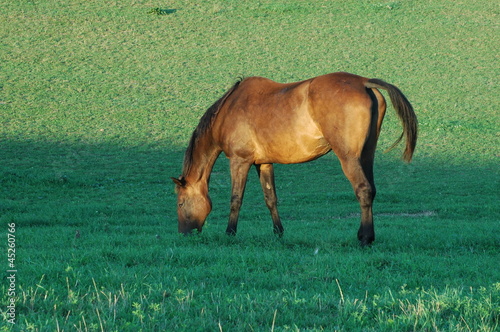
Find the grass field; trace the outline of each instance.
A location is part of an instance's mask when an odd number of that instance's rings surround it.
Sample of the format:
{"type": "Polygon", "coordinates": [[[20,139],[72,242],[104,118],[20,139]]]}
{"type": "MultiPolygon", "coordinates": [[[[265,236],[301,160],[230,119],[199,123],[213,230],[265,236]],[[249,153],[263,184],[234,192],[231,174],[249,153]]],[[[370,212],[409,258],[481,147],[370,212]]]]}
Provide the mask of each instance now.
{"type": "Polygon", "coordinates": [[[498,58],[498,4],[491,0],[465,1],[438,0],[256,1],[98,1],[0,0],[0,213],[3,280],[0,284],[1,331],[497,331],[500,325],[500,214],[498,58]],[[374,168],[378,192],[374,207],[377,238],[372,248],[360,248],[356,238],[360,209],[334,155],[329,155],[308,164],[275,166],[279,205],[286,236],[276,239],[255,172],[250,174],[236,238],[224,235],[229,209],[230,183],[227,159],[221,157],[214,167],[210,191],[214,207],[202,234],[191,237],[177,235],[176,199],[170,177],[180,175],[184,150],[201,114],[240,76],[264,76],[282,82],[292,82],[335,71],[345,71],[385,80],[398,86],[414,105],[420,124],[420,137],[412,164],[400,162],[401,146],[386,154],[381,153],[400,135],[401,128],[392,109],[387,112],[374,168]]]}

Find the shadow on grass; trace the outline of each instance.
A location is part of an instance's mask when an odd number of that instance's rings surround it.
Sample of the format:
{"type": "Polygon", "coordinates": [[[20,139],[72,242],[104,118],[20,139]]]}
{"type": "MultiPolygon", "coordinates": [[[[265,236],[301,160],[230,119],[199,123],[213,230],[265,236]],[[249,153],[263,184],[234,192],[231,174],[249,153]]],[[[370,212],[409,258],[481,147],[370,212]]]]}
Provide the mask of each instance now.
{"type": "MultiPolygon", "coordinates": [[[[184,148],[163,143],[147,146],[123,146],[111,143],[88,144],[14,140],[2,139],[0,143],[1,156],[0,165],[1,184],[0,209],[2,221],[17,222],[29,227],[51,226],[91,227],[95,225],[156,225],[158,233],[177,233],[175,203],[176,199],[170,177],[180,175],[184,148]]],[[[442,161],[419,159],[408,165],[386,155],[378,155],[375,165],[375,175],[378,192],[374,207],[376,227],[393,231],[403,231],[409,242],[419,233],[419,224],[426,220],[432,220],[433,226],[428,226],[431,232],[441,233],[445,228],[451,237],[460,235],[462,226],[474,234],[474,225],[482,232],[498,226],[499,214],[499,174],[497,165],[450,164],[442,161]],[[461,225],[444,227],[445,221],[452,221],[461,225]]],[[[300,237],[308,238],[308,229],[317,232],[347,232],[351,238],[357,229],[359,208],[349,183],[345,178],[335,157],[330,154],[313,162],[296,165],[276,165],[276,178],[280,210],[287,234],[300,233],[300,237]]],[[[263,200],[256,174],[252,171],[249,177],[245,199],[241,212],[239,234],[254,234],[271,237],[271,219],[263,200]]],[[[224,233],[229,211],[230,183],[228,163],[222,154],[214,167],[210,187],[213,209],[203,233],[224,233]]],[[[390,238],[390,234],[386,233],[383,237],[390,238]]]]}
{"type": "Polygon", "coordinates": [[[2,153],[0,162],[1,202],[1,218],[5,220],[20,221],[26,226],[46,226],[69,225],[78,226],[89,225],[93,222],[122,223],[135,218],[155,216],[174,225],[175,211],[169,208],[175,206],[175,197],[169,176],[177,175],[181,169],[182,151],[175,147],[163,146],[138,146],[130,147],[104,143],[96,144],[71,144],[52,142],[3,140],[0,143],[2,153]]]}

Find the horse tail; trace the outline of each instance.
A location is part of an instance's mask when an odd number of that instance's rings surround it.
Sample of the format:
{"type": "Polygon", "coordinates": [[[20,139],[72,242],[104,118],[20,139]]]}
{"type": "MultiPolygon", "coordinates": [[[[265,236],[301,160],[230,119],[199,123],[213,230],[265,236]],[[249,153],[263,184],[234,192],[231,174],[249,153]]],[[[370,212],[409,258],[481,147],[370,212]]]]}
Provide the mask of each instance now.
{"type": "Polygon", "coordinates": [[[402,157],[406,162],[410,162],[415,148],[418,134],[418,124],[416,116],[412,106],[404,94],[395,86],[379,79],[369,79],[365,84],[365,88],[372,88],[383,89],[387,91],[394,108],[403,125],[403,132],[393,145],[386,151],[388,151],[394,148],[402,139],[404,135],[406,139],[406,147],[402,157]]]}

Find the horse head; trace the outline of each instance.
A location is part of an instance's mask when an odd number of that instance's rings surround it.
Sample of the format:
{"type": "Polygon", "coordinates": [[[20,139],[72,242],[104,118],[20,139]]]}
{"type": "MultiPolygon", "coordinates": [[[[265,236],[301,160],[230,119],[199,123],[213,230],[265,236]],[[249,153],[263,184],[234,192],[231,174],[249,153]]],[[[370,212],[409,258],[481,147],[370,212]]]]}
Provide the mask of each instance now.
{"type": "Polygon", "coordinates": [[[179,233],[188,234],[192,232],[195,228],[199,232],[201,232],[206,219],[211,210],[212,206],[210,198],[208,195],[208,188],[200,184],[193,183],[189,183],[182,175],[181,177],[172,179],[176,186],[177,199],[178,229],[179,233]]]}

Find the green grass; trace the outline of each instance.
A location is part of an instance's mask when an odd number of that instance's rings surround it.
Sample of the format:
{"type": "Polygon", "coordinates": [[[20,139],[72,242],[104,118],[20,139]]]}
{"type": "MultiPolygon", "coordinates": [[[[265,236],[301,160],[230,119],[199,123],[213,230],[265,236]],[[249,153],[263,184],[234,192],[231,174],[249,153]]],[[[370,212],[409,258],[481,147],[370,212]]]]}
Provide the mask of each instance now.
{"type": "MultiPolygon", "coordinates": [[[[207,1],[198,4],[181,1],[159,2],[49,1],[1,1],[0,26],[0,219],[5,235],[8,223],[16,222],[16,326],[5,322],[9,286],[5,278],[0,284],[1,331],[474,331],[496,331],[500,323],[500,241],[498,119],[496,20],[499,10],[492,1],[461,2],[451,1],[207,1]],[[407,165],[398,160],[402,146],[387,154],[380,153],[400,135],[400,126],[391,108],[383,126],[375,168],[378,192],[374,207],[377,238],[372,248],[360,248],[356,239],[360,209],[335,157],[327,156],[305,165],[276,165],[276,180],[285,236],[277,239],[254,172],[250,174],[237,237],[230,238],[224,235],[229,210],[230,184],[227,159],[221,157],[214,167],[210,191],[214,207],[201,236],[178,236],[173,186],[168,177],[180,175],[183,152],[201,114],[240,76],[261,75],[286,83],[336,71],[345,71],[386,80],[400,87],[415,107],[420,125],[420,137],[413,163],[407,165]]],[[[7,271],[6,253],[0,266],[7,271]]]]}

